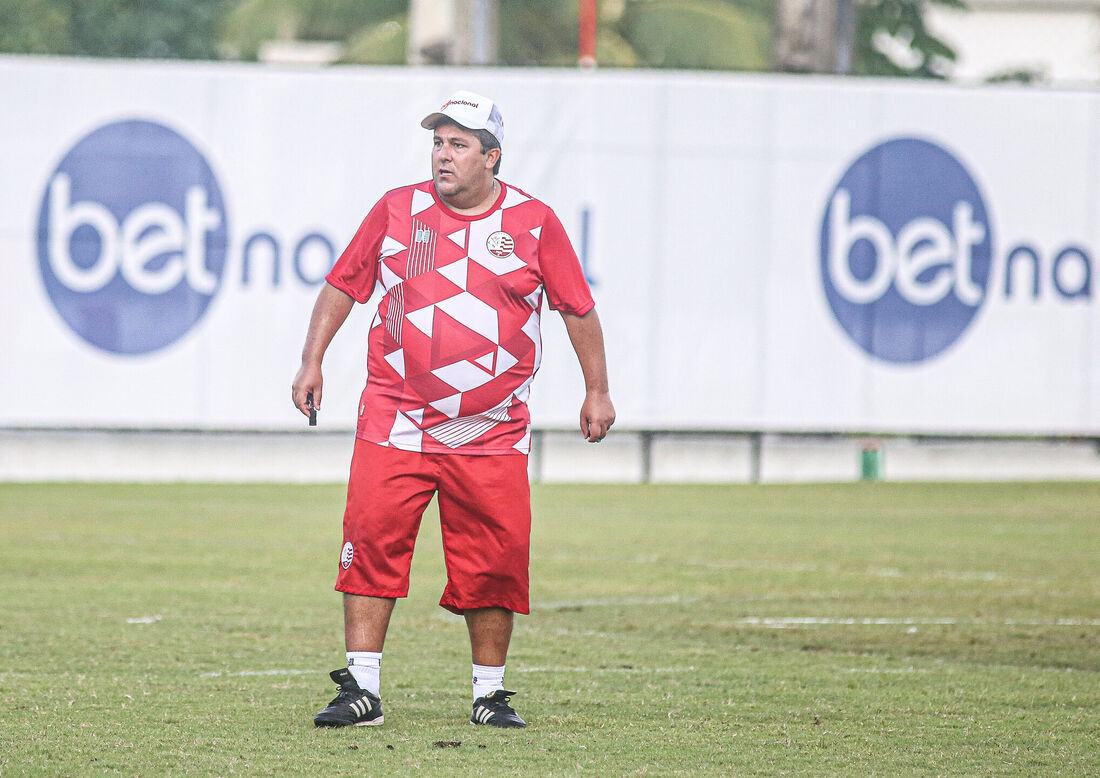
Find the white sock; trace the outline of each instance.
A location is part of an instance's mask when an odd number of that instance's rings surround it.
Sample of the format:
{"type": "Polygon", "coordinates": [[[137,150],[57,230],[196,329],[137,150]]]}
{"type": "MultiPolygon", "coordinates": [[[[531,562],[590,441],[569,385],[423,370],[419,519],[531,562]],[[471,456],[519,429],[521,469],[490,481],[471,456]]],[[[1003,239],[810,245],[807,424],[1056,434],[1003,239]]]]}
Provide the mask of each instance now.
{"type": "Polygon", "coordinates": [[[473,697],[475,701],[479,698],[490,694],[496,690],[504,688],[503,683],[505,672],[505,665],[497,666],[486,666],[473,664],[473,697]]]}
{"type": "Polygon", "coordinates": [[[346,652],[349,671],[358,684],[360,688],[377,696],[380,694],[380,667],[382,656],[381,652],[350,652],[346,652]]]}

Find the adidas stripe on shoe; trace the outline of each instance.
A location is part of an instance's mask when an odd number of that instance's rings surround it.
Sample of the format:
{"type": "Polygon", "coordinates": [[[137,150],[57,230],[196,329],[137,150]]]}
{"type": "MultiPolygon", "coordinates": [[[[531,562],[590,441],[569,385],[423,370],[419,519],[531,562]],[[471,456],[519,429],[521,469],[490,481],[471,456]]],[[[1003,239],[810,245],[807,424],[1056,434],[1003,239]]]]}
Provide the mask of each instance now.
{"type": "Polygon", "coordinates": [[[526,723],[515,711],[510,705],[510,696],[517,692],[499,689],[474,701],[470,724],[487,725],[503,728],[521,728],[526,727],[526,723]]]}
{"type": "Polygon", "coordinates": [[[331,672],[330,676],[339,688],[339,693],[327,706],[315,716],[314,721],[316,727],[375,726],[383,724],[383,713],[380,698],[360,688],[358,684],[345,667],[331,672]]]}

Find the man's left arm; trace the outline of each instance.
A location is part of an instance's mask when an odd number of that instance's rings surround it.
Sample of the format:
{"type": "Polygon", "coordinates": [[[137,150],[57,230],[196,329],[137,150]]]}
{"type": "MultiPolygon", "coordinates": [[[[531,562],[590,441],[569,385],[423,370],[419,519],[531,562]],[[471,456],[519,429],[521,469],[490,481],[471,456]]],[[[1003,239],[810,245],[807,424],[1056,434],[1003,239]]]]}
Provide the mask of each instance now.
{"type": "Polygon", "coordinates": [[[580,430],[587,441],[597,443],[605,437],[615,421],[615,411],[610,397],[603,334],[599,319],[594,308],[582,316],[561,312],[570,339],[578,358],[585,382],[586,394],[580,413],[580,430]]]}

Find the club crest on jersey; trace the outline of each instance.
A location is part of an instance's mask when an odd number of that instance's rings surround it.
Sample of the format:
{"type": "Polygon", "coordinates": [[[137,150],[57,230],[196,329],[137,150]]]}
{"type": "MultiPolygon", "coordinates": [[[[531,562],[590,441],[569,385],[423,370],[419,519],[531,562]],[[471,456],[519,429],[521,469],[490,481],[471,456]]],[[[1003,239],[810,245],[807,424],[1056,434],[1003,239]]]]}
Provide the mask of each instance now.
{"type": "Polygon", "coordinates": [[[341,565],[344,570],[346,570],[351,566],[354,555],[354,548],[352,543],[349,541],[344,544],[341,555],[341,565]]]}
{"type": "Polygon", "coordinates": [[[502,231],[496,231],[488,236],[486,243],[486,248],[490,253],[499,258],[506,258],[512,255],[515,245],[513,237],[507,233],[502,231]]]}

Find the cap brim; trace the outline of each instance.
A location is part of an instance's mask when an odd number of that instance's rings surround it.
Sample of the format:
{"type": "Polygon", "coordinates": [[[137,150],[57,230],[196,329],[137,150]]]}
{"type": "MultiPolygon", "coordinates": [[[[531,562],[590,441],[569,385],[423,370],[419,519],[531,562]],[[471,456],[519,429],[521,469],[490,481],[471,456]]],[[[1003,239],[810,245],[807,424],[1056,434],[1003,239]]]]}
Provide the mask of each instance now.
{"type": "Polygon", "coordinates": [[[446,115],[440,112],[434,112],[425,117],[421,122],[421,126],[426,129],[433,129],[438,125],[441,120],[448,118],[446,115]]]}
{"type": "Polygon", "coordinates": [[[471,132],[485,128],[469,127],[453,117],[441,112],[436,112],[429,115],[422,120],[421,126],[426,129],[435,129],[441,123],[445,121],[471,132]]]}

